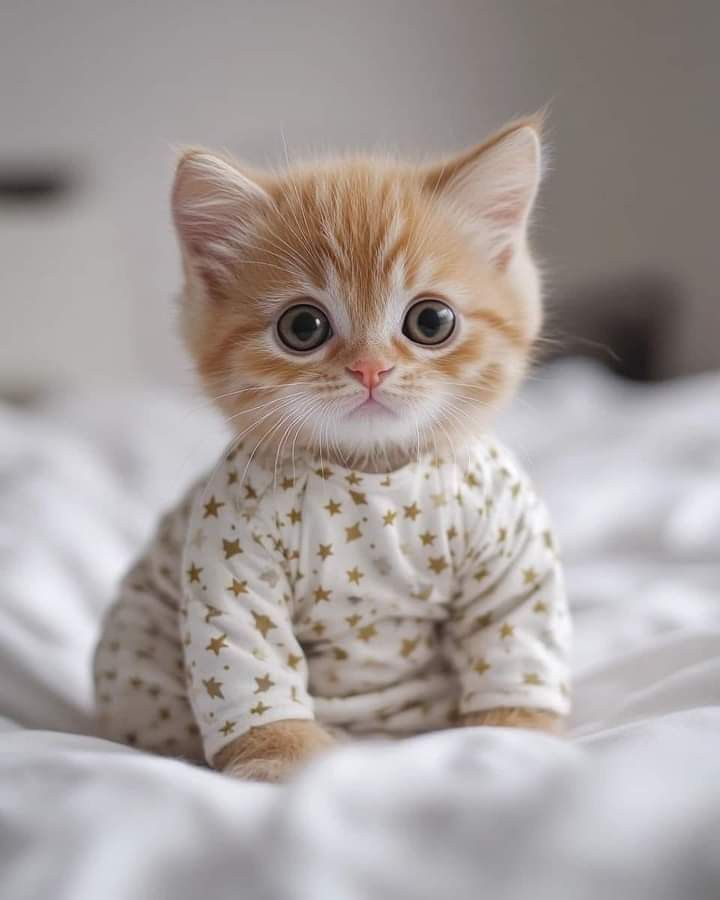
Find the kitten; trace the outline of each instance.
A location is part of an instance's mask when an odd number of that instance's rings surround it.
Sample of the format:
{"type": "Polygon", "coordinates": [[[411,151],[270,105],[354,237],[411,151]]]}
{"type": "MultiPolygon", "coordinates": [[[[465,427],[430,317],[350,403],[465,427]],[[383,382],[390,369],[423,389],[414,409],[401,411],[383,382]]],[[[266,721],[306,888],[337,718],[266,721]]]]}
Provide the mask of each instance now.
{"type": "Polygon", "coordinates": [[[540,180],[540,121],[515,122],[480,146],[431,166],[355,157],[300,166],[278,173],[258,172],[202,150],[189,150],[179,162],[171,200],[182,252],[185,284],[180,308],[182,331],[206,390],[228,418],[236,437],[233,450],[162,524],[153,547],[128,575],[96,655],[96,681],[105,734],[155,750],[205,758],[214,766],[249,777],[276,781],[298,762],[332,745],[334,732],[408,734],[450,724],[504,724],[556,730],[567,709],[567,613],[551,532],[531,488],[510,458],[485,436],[495,413],[511,396],[526,369],[541,323],[540,279],[527,244],[527,225],[540,180]]]}

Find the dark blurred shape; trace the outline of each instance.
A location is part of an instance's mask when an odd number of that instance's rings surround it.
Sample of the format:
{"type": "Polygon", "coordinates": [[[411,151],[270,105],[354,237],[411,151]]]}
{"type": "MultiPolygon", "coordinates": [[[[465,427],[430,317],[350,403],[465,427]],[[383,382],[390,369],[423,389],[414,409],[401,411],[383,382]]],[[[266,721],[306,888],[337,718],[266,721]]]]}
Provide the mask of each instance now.
{"type": "Polygon", "coordinates": [[[0,203],[25,204],[39,204],[56,203],[66,199],[68,195],[78,187],[79,183],[78,173],[69,166],[51,162],[46,163],[38,162],[29,163],[18,160],[0,160],[0,203]]]}
{"type": "Polygon", "coordinates": [[[682,294],[671,279],[654,274],[641,273],[612,280],[583,285],[552,302],[552,315],[547,329],[548,345],[542,356],[546,359],[572,355],[597,359],[619,375],[635,381],[655,381],[672,375],[672,361],[670,357],[674,329],[682,307],[682,294]]]}

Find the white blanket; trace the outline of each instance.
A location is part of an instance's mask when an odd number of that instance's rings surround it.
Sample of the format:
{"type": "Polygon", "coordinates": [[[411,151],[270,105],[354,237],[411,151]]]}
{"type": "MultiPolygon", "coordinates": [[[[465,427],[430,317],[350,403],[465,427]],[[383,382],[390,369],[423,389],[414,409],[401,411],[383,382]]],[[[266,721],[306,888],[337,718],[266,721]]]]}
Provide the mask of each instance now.
{"type": "Polygon", "coordinates": [[[718,900],[720,885],[720,376],[703,376],[655,387],[629,387],[586,365],[567,363],[549,369],[527,389],[502,427],[504,439],[522,456],[551,506],[564,549],[576,626],[576,710],[571,741],[502,729],[475,729],[441,733],[399,743],[350,746],[308,768],[293,783],[280,787],[239,783],[202,769],[149,756],[92,738],[89,659],[101,612],[121,571],[147,534],[160,506],[169,502],[221,445],[220,430],[208,411],[159,390],[57,400],[32,413],[0,408],[0,892],[3,900],[139,900],[289,897],[313,900],[409,898],[567,898],[571,900],[718,900]]]}

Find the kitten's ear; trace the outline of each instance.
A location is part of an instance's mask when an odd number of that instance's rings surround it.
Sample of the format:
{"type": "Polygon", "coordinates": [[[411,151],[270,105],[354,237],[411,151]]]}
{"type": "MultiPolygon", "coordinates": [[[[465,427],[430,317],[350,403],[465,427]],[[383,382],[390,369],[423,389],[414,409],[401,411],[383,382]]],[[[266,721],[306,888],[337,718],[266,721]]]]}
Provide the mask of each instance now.
{"type": "Polygon", "coordinates": [[[185,258],[205,280],[209,288],[217,287],[229,277],[258,220],[271,202],[269,195],[252,177],[244,174],[226,160],[204,151],[192,149],[185,152],[179,159],[172,191],[172,215],[185,258]]]}
{"type": "Polygon", "coordinates": [[[479,239],[494,265],[502,271],[507,268],[516,252],[524,244],[529,216],[538,191],[541,173],[540,117],[512,124],[483,144],[432,168],[425,175],[425,184],[434,196],[445,196],[477,226],[479,239]]]}

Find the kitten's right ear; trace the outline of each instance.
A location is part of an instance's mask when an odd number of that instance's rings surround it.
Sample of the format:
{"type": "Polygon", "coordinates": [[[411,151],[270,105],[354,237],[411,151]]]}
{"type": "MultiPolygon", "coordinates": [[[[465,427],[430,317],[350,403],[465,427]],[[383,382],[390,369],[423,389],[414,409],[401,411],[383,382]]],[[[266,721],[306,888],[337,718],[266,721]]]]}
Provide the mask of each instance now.
{"type": "Polygon", "coordinates": [[[212,290],[229,278],[257,222],[272,201],[261,185],[222,158],[202,150],[192,149],[182,154],[178,163],[172,191],[172,215],[186,262],[193,266],[212,290]]]}

